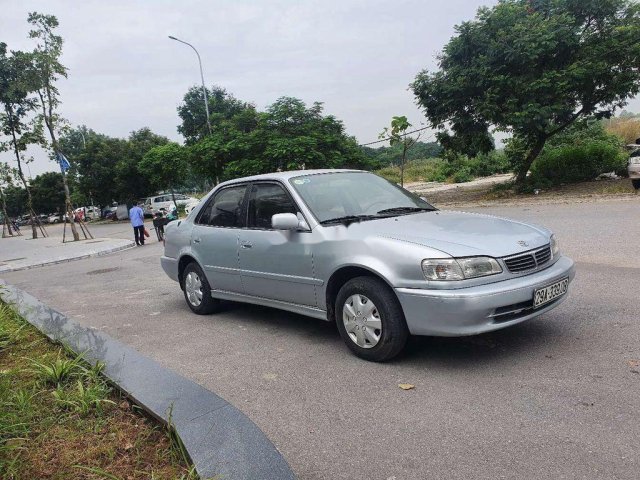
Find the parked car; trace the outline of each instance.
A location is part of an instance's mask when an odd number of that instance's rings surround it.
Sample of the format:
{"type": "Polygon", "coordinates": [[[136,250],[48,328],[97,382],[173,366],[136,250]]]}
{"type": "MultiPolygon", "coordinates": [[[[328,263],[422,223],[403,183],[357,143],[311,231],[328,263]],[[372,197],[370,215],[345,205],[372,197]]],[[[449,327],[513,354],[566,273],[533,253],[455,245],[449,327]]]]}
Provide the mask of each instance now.
{"type": "Polygon", "coordinates": [[[101,218],[108,219],[112,218],[116,215],[117,207],[117,202],[113,202],[111,206],[107,206],[102,209],[101,214],[101,218]]]}
{"type": "Polygon", "coordinates": [[[632,182],[633,186],[636,191],[640,190],[640,139],[638,139],[635,144],[628,145],[627,148],[631,151],[630,156],[628,162],[628,175],[632,182]]]}
{"type": "Polygon", "coordinates": [[[61,222],[62,216],[62,215],[57,213],[53,213],[48,215],[48,223],[53,224],[55,224],[61,222]]]}
{"type": "Polygon", "coordinates": [[[368,360],[381,361],[392,358],[402,350],[409,335],[461,336],[472,335],[504,328],[538,316],[558,306],[564,300],[575,273],[573,260],[561,254],[555,236],[548,229],[487,215],[438,210],[423,199],[371,173],[348,170],[317,170],[267,174],[233,180],[217,186],[185,220],[171,222],[165,229],[165,249],[160,263],[168,276],[180,284],[188,307],[198,315],[218,311],[222,299],[265,305],[337,323],[340,334],[353,353],[368,360]]]}
{"type": "MultiPolygon", "coordinates": [[[[144,199],[144,206],[143,210],[145,215],[152,216],[159,212],[168,213],[172,205],[174,204],[173,199],[171,194],[164,194],[162,195],[155,196],[144,199]]],[[[198,202],[198,199],[181,194],[175,194],[176,203],[179,205],[186,205],[193,202],[198,202]]]]}
{"type": "Polygon", "coordinates": [[[101,209],[96,206],[83,206],[85,207],[80,207],[74,210],[74,214],[82,220],[86,221],[89,220],[96,220],[101,218],[101,209]]]}

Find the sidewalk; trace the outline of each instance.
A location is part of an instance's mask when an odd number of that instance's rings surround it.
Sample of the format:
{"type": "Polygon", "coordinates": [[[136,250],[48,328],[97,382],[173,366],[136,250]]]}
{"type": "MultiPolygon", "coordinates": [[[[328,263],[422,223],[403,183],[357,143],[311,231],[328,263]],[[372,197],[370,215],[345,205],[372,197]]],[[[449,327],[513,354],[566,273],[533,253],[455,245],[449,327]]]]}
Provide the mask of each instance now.
{"type": "Polygon", "coordinates": [[[17,237],[0,238],[0,273],[22,270],[40,266],[70,261],[95,256],[99,256],[135,246],[133,241],[124,239],[112,238],[97,238],[75,242],[62,243],[62,236],[52,235],[46,238],[31,239],[30,232],[23,230],[23,236],[17,237]]]}

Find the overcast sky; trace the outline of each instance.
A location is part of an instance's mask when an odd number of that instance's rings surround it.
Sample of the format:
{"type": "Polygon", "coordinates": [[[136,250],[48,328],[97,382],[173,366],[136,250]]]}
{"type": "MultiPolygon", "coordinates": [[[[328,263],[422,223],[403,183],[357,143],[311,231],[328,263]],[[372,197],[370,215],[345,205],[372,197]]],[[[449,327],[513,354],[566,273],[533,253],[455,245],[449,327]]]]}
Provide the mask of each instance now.
{"type": "MultiPolygon", "coordinates": [[[[56,15],[60,23],[59,33],[65,40],[62,62],[69,68],[69,78],[58,82],[63,103],[60,112],[73,125],[84,124],[98,132],[124,138],[132,131],[147,126],[157,133],[182,142],[176,128],[179,122],[176,109],[187,89],[200,81],[196,55],[189,47],[166,38],[170,34],[191,43],[201,52],[206,85],[219,84],[241,100],[253,102],[261,110],[283,95],[298,97],[309,104],[315,101],[324,102],[326,112],[344,121],[347,132],[363,143],[374,140],[394,115],[406,115],[417,128],[424,119],[407,87],[421,69],[435,69],[437,54],[452,35],[454,25],[472,18],[479,6],[496,4],[493,0],[404,1],[354,0],[278,1],[256,0],[160,1],[107,0],[61,1],[4,0],[0,22],[0,41],[6,42],[10,49],[32,49],[34,44],[28,38],[27,14],[32,11],[56,15]]],[[[31,175],[58,168],[42,151],[34,151],[35,162],[29,166],[31,175]]],[[[634,100],[629,108],[638,111],[640,102],[634,100]]],[[[11,160],[9,153],[0,153],[0,159],[11,160]]]]}

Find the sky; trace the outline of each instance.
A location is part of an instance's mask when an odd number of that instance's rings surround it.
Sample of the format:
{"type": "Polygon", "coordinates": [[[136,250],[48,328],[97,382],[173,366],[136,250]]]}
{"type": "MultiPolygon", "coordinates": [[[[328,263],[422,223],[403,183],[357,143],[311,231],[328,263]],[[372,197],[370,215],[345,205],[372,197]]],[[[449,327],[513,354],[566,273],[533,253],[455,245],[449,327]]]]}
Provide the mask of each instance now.
{"type": "MultiPolygon", "coordinates": [[[[498,3],[493,0],[404,1],[354,0],[210,0],[206,1],[186,0],[97,0],[70,1],[2,0],[3,7],[0,19],[0,40],[15,50],[33,49],[34,43],[28,37],[27,14],[33,11],[56,15],[60,23],[58,32],[64,39],[62,63],[69,69],[67,78],[59,81],[62,104],[59,112],[74,126],[84,124],[97,132],[116,137],[126,137],[131,131],[146,127],[179,143],[177,107],[189,86],[200,84],[197,56],[190,48],[167,38],[172,35],[193,44],[201,54],[206,85],[220,85],[242,101],[251,101],[261,110],[283,95],[297,97],[310,104],[315,101],[324,102],[325,112],[343,121],[348,134],[355,136],[360,143],[374,141],[395,115],[405,115],[417,129],[426,121],[407,86],[422,69],[436,70],[438,53],[454,33],[454,25],[473,18],[478,7],[498,3]]],[[[34,149],[29,152],[35,158],[28,168],[31,176],[58,168],[43,150],[34,149]]],[[[640,111],[640,101],[634,99],[627,109],[640,111]]],[[[0,154],[0,160],[11,161],[12,157],[6,152],[0,154]]]]}

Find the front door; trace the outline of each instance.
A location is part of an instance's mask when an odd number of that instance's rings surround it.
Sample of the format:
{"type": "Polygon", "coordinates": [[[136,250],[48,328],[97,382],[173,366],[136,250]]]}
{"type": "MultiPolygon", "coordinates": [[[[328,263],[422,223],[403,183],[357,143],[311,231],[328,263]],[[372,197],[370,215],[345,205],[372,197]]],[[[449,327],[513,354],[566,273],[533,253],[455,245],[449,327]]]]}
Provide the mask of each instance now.
{"type": "Polygon", "coordinates": [[[252,184],[247,205],[247,228],[241,231],[239,237],[239,255],[242,280],[246,294],[254,296],[303,305],[316,306],[316,286],[319,282],[314,278],[312,253],[313,237],[312,231],[274,231],[271,224],[272,215],[279,213],[291,213],[298,214],[299,210],[289,195],[279,183],[265,183],[252,184]]]}
{"type": "Polygon", "coordinates": [[[238,255],[239,233],[244,225],[243,204],[247,185],[225,187],[215,194],[208,202],[196,219],[192,234],[192,247],[206,275],[212,289],[237,293],[243,293],[242,285],[239,273],[238,255]]]}

